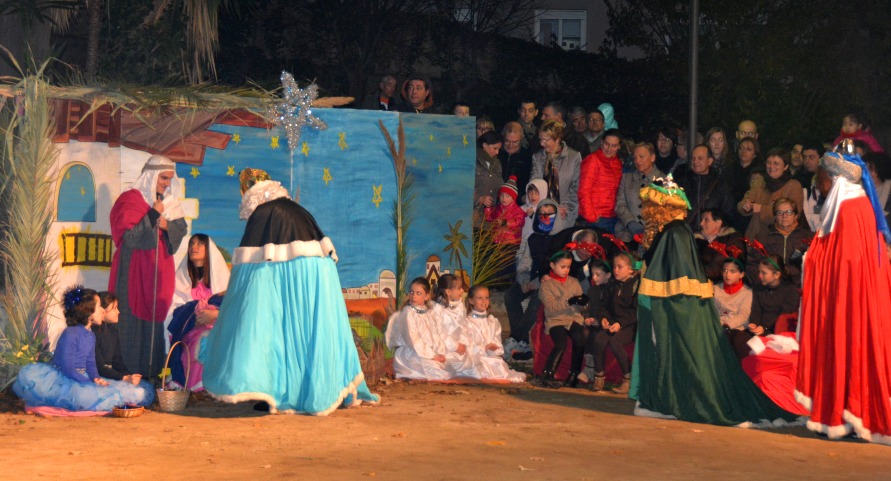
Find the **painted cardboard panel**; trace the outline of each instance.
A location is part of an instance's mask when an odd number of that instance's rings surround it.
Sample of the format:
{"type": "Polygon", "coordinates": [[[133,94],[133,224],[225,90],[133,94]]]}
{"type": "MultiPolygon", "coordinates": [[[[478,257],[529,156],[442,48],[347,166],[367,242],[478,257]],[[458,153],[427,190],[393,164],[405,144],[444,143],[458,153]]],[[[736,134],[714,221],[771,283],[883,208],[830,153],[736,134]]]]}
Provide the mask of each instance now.
{"type": "MultiPolygon", "coordinates": [[[[203,133],[210,138],[230,139],[207,147],[201,165],[178,163],[177,172],[186,194],[182,201],[191,232],[206,232],[229,253],[239,244],[245,222],[237,218],[240,196],[237,172],[246,167],[264,168],[292,192],[299,192],[300,201],[316,218],[324,232],[334,241],[339,257],[338,269],[350,309],[381,328],[381,299],[395,295],[395,230],[391,222],[396,188],[393,161],[378,122],[382,121],[395,141],[400,114],[404,122],[408,168],[414,179],[414,220],[406,237],[412,258],[407,278],[436,275],[460,268],[445,250],[450,227],[461,221],[465,249],[471,253],[471,214],[475,166],[474,118],[338,109],[316,109],[315,113],[329,124],[327,131],[305,130],[292,158],[283,129],[213,124],[203,133]]],[[[59,292],[76,282],[101,291],[107,287],[109,269],[97,260],[109,254],[100,239],[110,235],[109,212],[120,193],[130,188],[151,153],[131,148],[70,139],[57,145],[59,181],[53,207],[62,218],[53,224],[46,244],[58,260],[56,286],[59,292]],[[65,176],[70,171],[75,182],[65,176]]],[[[65,326],[58,303],[49,311],[49,338],[54,342],[65,326]]],[[[471,259],[461,258],[462,269],[470,269],[471,259]]],[[[177,257],[186,255],[184,242],[177,257]]]]}
{"type": "MultiPolygon", "coordinates": [[[[176,172],[184,180],[187,199],[197,199],[200,214],[192,221],[192,232],[203,232],[214,238],[218,245],[230,252],[239,244],[245,222],[236,218],[240,197],[237,173],[247,167],[262,168],[292,192],[298,192],[301,204],[313,214],[326,235],[333,240],[339,256],[338,270],[348,298],[384,297],[384,285],[395,268],[395,230],[391,223],[395,192],[395,174],[392,158],[378,123],[382,121],[395,139],[398,126],[398,113],[334,109],[318,109],[315,113],[329,124],[323,132],[305,128],[292,160],[284,131],[278,127],[270,130],[228,125],[212,125],[209,130],[230,134],[232,139],[224,150],[207,149],[202,166],[179,164],[176,172]]],[[[469,134],[474,128],[473,119],[431,115],[403,115],[409,173],[414,177],[414,220],[408,233],[409,250],[414,257],[409,267],[409,277],[426,276],[430,256],[443,258],[449,226],[461,220],[468,238],[464,247],[470,252],[470,225],[476,149],[469,134]]],[[[457,265],[436,265],[438,271],[458,269],[457,265]]],[[[469,270],[470,261],[466,258],[461,265],[469,270]]]]}

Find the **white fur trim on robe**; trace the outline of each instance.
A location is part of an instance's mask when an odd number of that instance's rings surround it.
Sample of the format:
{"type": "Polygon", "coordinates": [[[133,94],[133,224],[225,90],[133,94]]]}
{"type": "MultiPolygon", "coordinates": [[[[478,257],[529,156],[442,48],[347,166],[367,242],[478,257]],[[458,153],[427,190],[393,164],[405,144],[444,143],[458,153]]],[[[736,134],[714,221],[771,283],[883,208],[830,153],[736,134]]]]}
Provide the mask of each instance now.
{"type": "Polygon", "coordinates": [[[232,265],[247,263],[278,262],[288,261],[300,257],[331,257],[336,262],[337,258],[334,246],[330,238],[326,237],[319,241],[294,241],[287,244],[267,244],[261,247],[237,247],[232,257],[232,265]]]}

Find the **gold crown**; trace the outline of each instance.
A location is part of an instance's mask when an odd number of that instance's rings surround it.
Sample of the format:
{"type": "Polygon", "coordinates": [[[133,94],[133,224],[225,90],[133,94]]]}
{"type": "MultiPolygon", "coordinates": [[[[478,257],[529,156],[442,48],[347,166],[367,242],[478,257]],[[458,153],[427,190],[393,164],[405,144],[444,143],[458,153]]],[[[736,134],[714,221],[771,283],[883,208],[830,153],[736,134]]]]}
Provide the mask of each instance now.
{"type": "Polygon", "coordinates": [[[641,189],[640,194],[641,201],[650,202],[660,205],[664,205],[680,207],[686,209],[690,209],[690,205],[683,189],[674,183],[672,175],[670,174],[664,179],[654,179],[657,181],[662,181],[662,186],[652,183],[648,186],[641,189]]]}
{"type": "Polygon", "coordinates": [[[239,177],[241,192],[242,195],[254,185],[259,182],[271,179],[268,173],[262,169],[246,168],[239,173],[239,177]]]}

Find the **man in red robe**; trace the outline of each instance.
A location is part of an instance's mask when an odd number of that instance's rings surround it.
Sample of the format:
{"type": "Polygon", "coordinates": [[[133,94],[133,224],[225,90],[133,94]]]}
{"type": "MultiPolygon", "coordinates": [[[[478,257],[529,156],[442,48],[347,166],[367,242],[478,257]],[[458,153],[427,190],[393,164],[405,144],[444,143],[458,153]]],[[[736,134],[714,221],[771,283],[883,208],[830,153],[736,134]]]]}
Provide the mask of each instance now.
{"type": "Polygon", "coordinates": [[[799,341],[800,347],[798,375],[795,394],[796,400],[810,412],[809,429],[836,439],[852,433],[867,441],[891,444],[891,314],[891,268],[885,245],[891,236],[866,166],[856,154],[830,152],[824,155],[821,165],[834,179],[821,212],[822,223],[805,257],[799,341]]]}
{"type": "Polygon", "coordinates": [[[156,155],[149,158],[131,189],[121,194],[111,210],[110,219],[113,241],[116,248],[112,263],[108,289],[119,297],[121,350],[126,366],[149,380],[159,374],[164,360],[163,322],[171,304],[175,286],[175,269],[173,255],[187,231],[183,209],[179,202],[179,181],[176,177],[174,163],[165,157],[156,155]]]}

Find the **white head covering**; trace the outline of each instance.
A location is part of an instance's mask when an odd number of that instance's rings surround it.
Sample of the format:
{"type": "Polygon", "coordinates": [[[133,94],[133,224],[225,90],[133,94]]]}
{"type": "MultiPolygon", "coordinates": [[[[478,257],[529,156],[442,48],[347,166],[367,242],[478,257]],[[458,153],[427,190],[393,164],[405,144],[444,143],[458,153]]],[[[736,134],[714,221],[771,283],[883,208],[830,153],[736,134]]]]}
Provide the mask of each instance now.
{"type": "Polygon", "coordinates": [[[152,155],[143,167],[141,174],[132,185],[132,189],[138,190],[149,205],[153,205],[156,199],[156,189],[159,176],[161,172],[172,171],[174,175],[169,186],[165,192],[163,200],[164,208],[163,216],[168,220],[172,220],[184,217],[184,212],[179,200],[182,196],[179,179],[176,175],[176,164],[165,156],[159,155],[152,155]]]}
{"type": "Polygon", "coordinates": [[[866,192],[860,184],[854,183],[846,176],[839,175],[833,179],[833,184],[824,202],[821,212],[821,224],[816,233],[816,237],[822,237],[828,235],[832,232],[839,217],[839,212],[842,202],[851,199],[866,196],[866,192]]]}
{"type": "MultiPolygon", "coordinates": [[[[530,186],[534,186],[539,194],[539,202],[543,199],[548,198],[549,193],[548,186],[547,182],[543,179],[537,178],[539,179],[533,179],[527,183],[524,193],[525,196],[528,192],[530,186]]],[[[528,195],[527,197],[527,205],[532,208],[537,208],[537,203],[534,205],[528,201],[528,195]]]]}
{"type": "MultiPolygon", "coordinates": [[[[208,237],[208,244],[207,248],[209,263],[207,275],[210,281],[210,289],[214,295],[227,290],[229,280],[230,276],[230,272],[224,257],[212,238],[208,237]]],[[[176,283],[172,308],[175,308],[192,300],[191,294],[192,288],[192,283],[188,271],[188,266],[189,258],[187,249],[186,255],[178,265],[176,273],[176,283]]]]}
{"type": "Polygon", "coordinates": [[[249,190],[244,193],[239,210],[239,215],[240,219],[245,220],[249,219],[257,207],[266,202],[279,198],[288,197],[287,189],[281,186],[281,182],[270,180],[266,180],[254,184],[249,190]]]}

